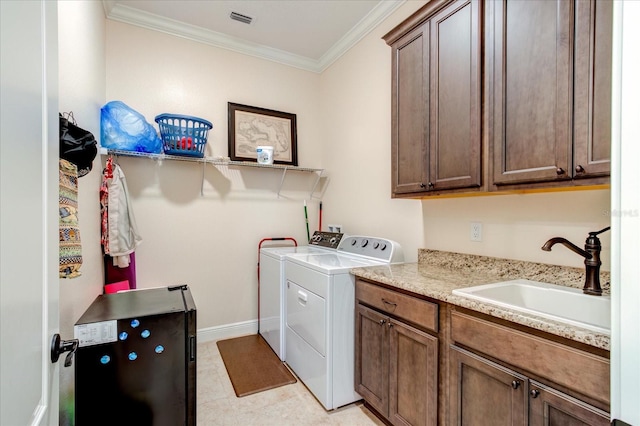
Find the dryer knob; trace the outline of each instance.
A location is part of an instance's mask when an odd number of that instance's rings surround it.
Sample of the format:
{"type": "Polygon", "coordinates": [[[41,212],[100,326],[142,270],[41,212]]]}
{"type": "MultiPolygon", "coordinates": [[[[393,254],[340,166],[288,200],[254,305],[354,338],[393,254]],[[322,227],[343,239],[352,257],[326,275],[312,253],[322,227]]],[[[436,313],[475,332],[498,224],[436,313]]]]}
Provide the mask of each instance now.
{"type": "Polygon", "coordinates": [[[367,239],[363,239],[361,243],[361,247],[365,247],[367,246],[369,241],[367,239]]]}
{"type": "Polygon", "coordinates": [[[374,250],[375,249],[379,249],[377,248],[381,245],[380,244],[379,242],[375,242],[373,245],[374,250]]]}
{"type": "Polygon", "coordinates": [[[354,240],[351,241],[351,245],[354,246],[355,246],[357,242],[358,241],[354,239],[354,240]]]}

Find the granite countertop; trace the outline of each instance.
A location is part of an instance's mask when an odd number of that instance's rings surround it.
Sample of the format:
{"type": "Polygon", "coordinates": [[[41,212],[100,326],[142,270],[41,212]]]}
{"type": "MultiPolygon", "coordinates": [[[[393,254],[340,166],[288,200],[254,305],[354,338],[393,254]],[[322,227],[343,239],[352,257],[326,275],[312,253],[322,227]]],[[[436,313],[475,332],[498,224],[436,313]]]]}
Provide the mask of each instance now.
{"type": "MultiPolygon", "coordinates": [[[[526,279],[577,288],[582,288],[584,280],[584,269],[504,259],[431,250],[420,249],[418,263],[412,263],[376,266],[352,269],[351,273],[358,277],[378,282],[496,317],[556,335],[602,349],[610,350],[610,336],[575,326],[568,325],[544,318],[455,295],[451,292],[456,289],[515,279],[526,279]]],[[[600,277],[604,295],[610,293],[610,272],[601,271],[600,277]]]]}

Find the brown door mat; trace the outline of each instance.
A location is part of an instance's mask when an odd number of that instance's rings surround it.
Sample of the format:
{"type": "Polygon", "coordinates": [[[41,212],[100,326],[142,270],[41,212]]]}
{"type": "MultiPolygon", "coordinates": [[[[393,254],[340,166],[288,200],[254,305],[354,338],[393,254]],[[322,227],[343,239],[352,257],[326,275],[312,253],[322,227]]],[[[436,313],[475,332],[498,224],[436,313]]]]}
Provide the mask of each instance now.
{"type": "Polygon", "coordinates": [[[218,341],[217,345],[236,394],[240,397],[297,382],[295,378],[259,334],[240,337],[218,341]]]}

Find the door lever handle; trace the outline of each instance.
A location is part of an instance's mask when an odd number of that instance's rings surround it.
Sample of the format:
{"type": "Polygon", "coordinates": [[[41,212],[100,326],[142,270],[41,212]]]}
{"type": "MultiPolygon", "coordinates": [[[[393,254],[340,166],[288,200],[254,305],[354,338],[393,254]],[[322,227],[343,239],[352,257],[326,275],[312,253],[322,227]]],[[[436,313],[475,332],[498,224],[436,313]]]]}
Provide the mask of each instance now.
{"type": "Polygon", "coordinates": [[[78,339],[62,340],[60,335],[57,332],[52,339],[50,356],[52,364],[53,363],[57,362],[62,353],[69,352],[65,359],[64,366],[67,367],[71,366],[74,353],[76,352],[79,345],[78,339]]]}

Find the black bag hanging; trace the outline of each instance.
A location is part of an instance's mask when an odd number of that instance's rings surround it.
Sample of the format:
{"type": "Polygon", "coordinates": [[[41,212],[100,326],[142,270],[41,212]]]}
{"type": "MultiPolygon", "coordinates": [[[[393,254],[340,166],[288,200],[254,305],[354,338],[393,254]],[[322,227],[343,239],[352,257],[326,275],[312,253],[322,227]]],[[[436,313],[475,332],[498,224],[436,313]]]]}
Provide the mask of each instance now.
{"type": "Polygon", "coordinates": [[[82,177],[90,172],[92,168],[92,163],[97,154],[97,142],[92,133],[77,126],[72,111],[71,113],[59,114],[60,152],[60,158],[67,160],[76,165],[78,169],[78,177],[82,177]]]}

